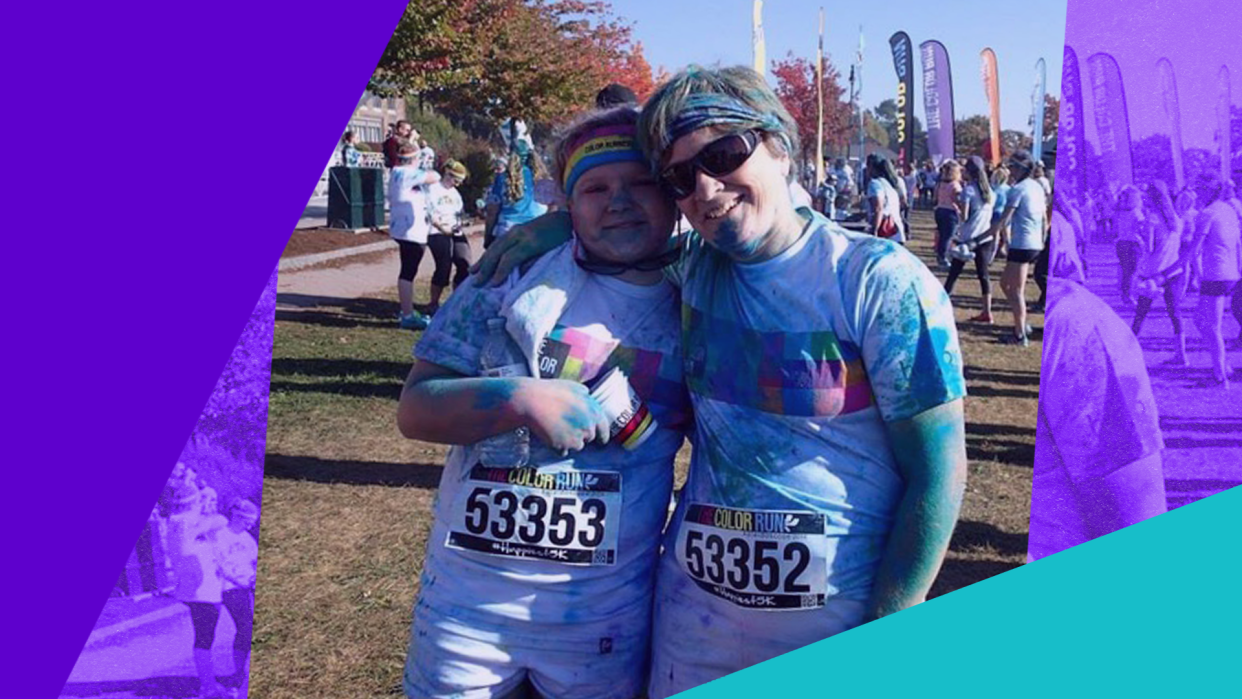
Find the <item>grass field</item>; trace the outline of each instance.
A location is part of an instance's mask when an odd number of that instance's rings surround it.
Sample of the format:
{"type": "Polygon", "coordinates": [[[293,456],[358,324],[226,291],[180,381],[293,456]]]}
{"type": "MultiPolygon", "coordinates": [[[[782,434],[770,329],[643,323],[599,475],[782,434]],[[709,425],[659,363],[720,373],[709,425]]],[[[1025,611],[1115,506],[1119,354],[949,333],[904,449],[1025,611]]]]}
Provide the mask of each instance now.
{"type": "MultiPolygon", "coordinates": [[[[413,334],[396,329],[392,297],[331,301],[312,308],[277,311],[263,506],[251,696],[278,698],[399,696],[410,616],[445,447],[402,439],[395,428],[395,404],[409,365],[413,334]]],[[[1026,349],[996,343],[1004,328],[967,323],[979,310],[979,288],[969,271],[959,282],[954,302],[966,361],[969,397],[966,402],[970,478],[962,517],[933,595],[944,594],[1020,565],[1025,558],[1039,375],[1042,315],[1032,315],[1036,341],[1026,349]]],[[[930,214],[915,211],[913,250],[927,261],[933,234],[930,214]]],[[[689,454],[684,449],[678,460],[679,484],[684,477],[689,454]]],[[[999,262],[993,267],[993,288],[999,296],[999,262]]],[[[998,321],[1008,321],[1009,312],[998,312],[998,321]]]]}

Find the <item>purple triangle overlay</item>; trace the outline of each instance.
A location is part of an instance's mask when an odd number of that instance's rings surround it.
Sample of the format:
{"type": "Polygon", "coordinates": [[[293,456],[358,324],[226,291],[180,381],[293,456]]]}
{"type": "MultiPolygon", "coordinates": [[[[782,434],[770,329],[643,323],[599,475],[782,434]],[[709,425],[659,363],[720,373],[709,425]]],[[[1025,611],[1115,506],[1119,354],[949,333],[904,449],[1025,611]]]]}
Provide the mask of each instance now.
{"type": "Polygon", "coordinates": [[[6,676],[0,682],[0,697],[56,697],[245,324],[405,5],[405,1],[383,0],[343,10],[338,3],[257,4],[226,0],[202,6],[146,2],[78,8],[50,3],[8,11],[16,31],[2,50],[15,75],[6,93],[21,96],[24,107],[3,117],[18,155],[4,174],[6,199],[11,205],[4,253],[9,263],[0,284],[8,302],[4,358],[8,404],[0,510],[8,531],[6,561],[15,565],[0,590],[9,603],[0,635],[6,676]]]}

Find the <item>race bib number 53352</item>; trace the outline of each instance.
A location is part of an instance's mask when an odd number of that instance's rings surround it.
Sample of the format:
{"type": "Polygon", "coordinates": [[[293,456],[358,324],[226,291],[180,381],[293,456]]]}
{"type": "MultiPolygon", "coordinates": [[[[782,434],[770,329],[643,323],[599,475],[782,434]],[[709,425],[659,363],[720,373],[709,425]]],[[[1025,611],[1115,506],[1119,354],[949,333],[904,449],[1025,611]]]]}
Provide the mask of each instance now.
{"type": "Polygon", "coordinates": [[[827,587],[827,544],[824,515],[805,511],[747,510],[694,503],[689,503],[678,534],[676,554],[684,571],[703,590],[744,608],[760,610],[794,610],[823,607],[827,587]]]}
{"type": "Polygon", "coordinates": [[[542,472],[534,468],[500,469],[476,465],[471,471],[455,501],[446,542],[446,547],[506,557],[539,559],[574,565],[612,565],[616,563],[621,507],[621,474],[614,472],[592,471],[542,472]]]}

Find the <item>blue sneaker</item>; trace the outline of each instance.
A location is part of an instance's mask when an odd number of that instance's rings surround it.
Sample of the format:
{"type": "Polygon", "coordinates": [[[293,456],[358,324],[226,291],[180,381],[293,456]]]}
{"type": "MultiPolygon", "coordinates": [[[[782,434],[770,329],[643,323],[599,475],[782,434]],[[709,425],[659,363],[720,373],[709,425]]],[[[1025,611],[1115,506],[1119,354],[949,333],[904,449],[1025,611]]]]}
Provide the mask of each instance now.
{"type": "Polygon", "coordinates": [[[401,329],[414,330],[422,330],[427,328],[429,324],[428,319],[416,311],[413,311],[410,315],[401,317],[399,322],[401,329]]]}
{"type": "Polygon", "coordinates": [[[999,338],[999,342],[1003,344],[1014,345],[1019,345],[1023,347],[1029,346],[1029,341],[1026,335],[1019,336],[1008,333],[999,338]]]}

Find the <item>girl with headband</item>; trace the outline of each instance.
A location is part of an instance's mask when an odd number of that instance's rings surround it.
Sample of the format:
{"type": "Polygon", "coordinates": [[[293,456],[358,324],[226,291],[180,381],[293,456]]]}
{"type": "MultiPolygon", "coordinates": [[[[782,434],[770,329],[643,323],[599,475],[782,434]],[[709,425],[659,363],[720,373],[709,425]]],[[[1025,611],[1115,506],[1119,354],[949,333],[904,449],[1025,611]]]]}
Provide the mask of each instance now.
{"type": "Polygon", "coordinates": [[[407,437],[453,445],[441,480],[406,663],[405,688],[410,697],[501,697],[537,695],[561,698],[633,699],[643,693],[647,675],[654,573],[672,489],[674,459],[691,419],[681,370],[678,296],[660,270],[676,258],[668,249],[676,213],[636,145],[636,110],[625,107],[589,114],[565,133],[555,152],[557,177],[565,189],[574,236],[524,272],[515,272],[498,287],[487,288],[470,279],[448,299],[415,349],[416,360],[401,398],[397,424],[407,437]]]}
{"type": "MultiPolygon", "coordinates": [[[[693,67],[670,79],[644,106],[638,133],[644,152],[696,232],[681,238],[683,257],[674,271],[681,284],[683,354],[695,420],[691,470],[666,533],[657,581],[650,698],[663,698],[923,601],[943,560],[961,503],[966,471],[962,362],[951,307],[942,287],[922,263],[899,244],[841,228],[807,209],[794,209],[787,185],[798,143],[793,121],[761,76],[746,67],[709,70],[693,67]]],[[[563,236],[563,222],[551,218],[503,245],[520,254],[563,236]]],[[[480,273],[491,271],[502,250],[497,250],[480,273]]]]}

